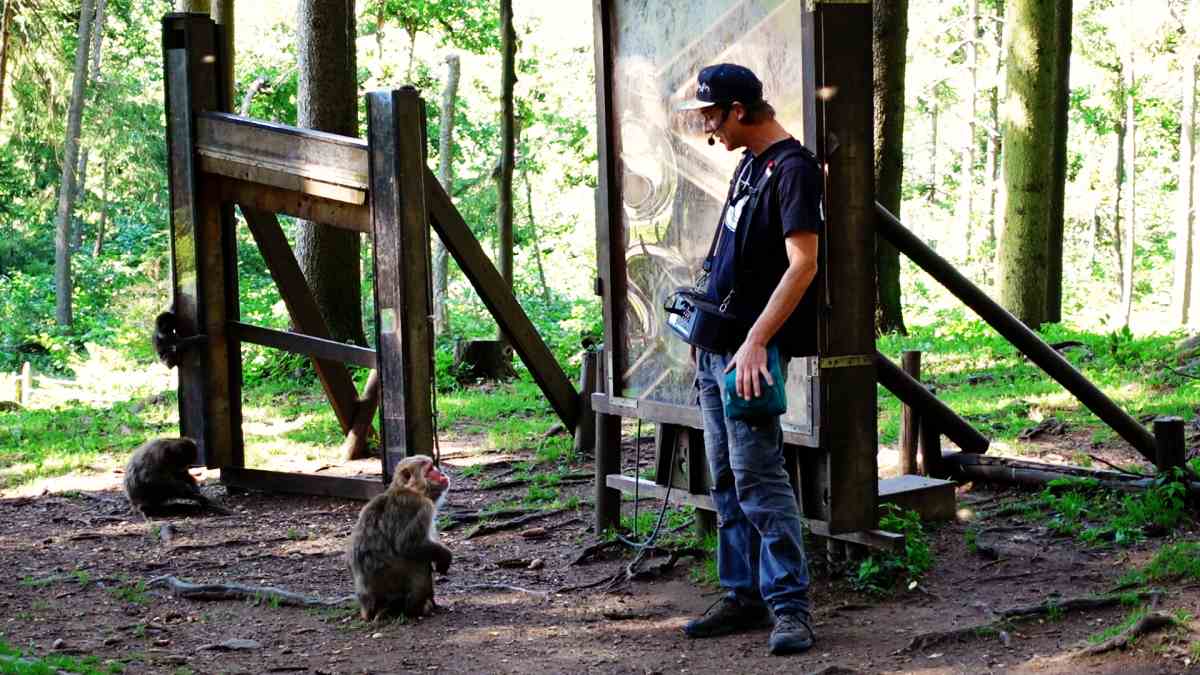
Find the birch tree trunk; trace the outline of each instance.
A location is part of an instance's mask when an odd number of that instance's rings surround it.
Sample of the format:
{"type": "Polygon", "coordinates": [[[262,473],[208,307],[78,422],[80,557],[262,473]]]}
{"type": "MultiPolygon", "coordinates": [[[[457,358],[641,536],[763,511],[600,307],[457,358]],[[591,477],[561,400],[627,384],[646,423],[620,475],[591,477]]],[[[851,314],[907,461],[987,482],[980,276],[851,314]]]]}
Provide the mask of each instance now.
{"type": "MultiPolygon", "coordinates": [[[[904,87],[905,81],[908,0],[878,0],[873,6],[873,68],[874,90],[874,175],[876,195],[880,204],[899,217],[900,213],[903,170],[904,87]]],[[[902,307],[899,252],[882,237],[876,237],[877,300],[875,321],[878,334],[895,333],[906,334],[902,307]]]]}
{"type": "Polygon", "coordinates": [[[1005,219],[999,250],[999,302],[1018,319],[1036,330],[1045,320],[1048,236],[1051,197],[1055,113],[1054,99],[1057,16],[1054,3],[1037,0],[1009,0],[1006,13],[1007,99],[1004,108],[1003,132],[1005,137],[1004,176],[1007,193],[1005,219]]]}
{"type": "Polygon", "coordinates": [[[62,175],[55,224],[55,264],[56,320],[59,326],[69,327],[72,323],[72,283],[70,249],[71,221],[75,191],[75,172],[79,158],[79,140],[84,102],[88,60],[91,38],[91,28],[94,16],[93,0],[81,0],[81,4],[71,99],[69,107],[62,168],[62,175]]]}
{"type": "MultiPolygon", "coordinates": [[[[1184,49],[1181,56],[1183,79],[1181,116],[1180,158],[1178,168],[1178,182],[1174,255],[1175,259],[1172,300],[1172,315],[1181,327],[1189,325],[1193,294],[1192,279],[1195,205],[1195,104],[1197,85],[1196,69],[1197,52],[1194,46],[1189,44],[1184,49]]],[[[1189,33],[1185,38],[1190,44],[1196,37],[1189,33]]]]}
{"type": "Polygon", "coordinates": [[[534,216],[534,211],[532,201],[532,186],[528,171],[523,169],[522,174],[526,195],[527,217],[530,229],[536,267],[538,273],[540,294],[544,302],[548,304],[550,300],[549,290],[543,264],[541,251],[540,238],[534,216]]]}
{"type": "Polygon", "coordinates": [[[174,7],[176,12],[185,12],[210,14],[211,10],[211,0],[175,0],[174,7]]]}
{"type": "MultiPolygon", "coordinates": [[[[1135,114],[1136,90],[1135,55],[1131,40],[1125,69],[1125,156],[1124,160],[1127,191],[1125,202],[1126,212],[1126,231],[1123,238],[1122,307],[1123,325],[1128,326],[1132,312],[1137,223],[1136,208],[1136,154],[1137,150],[1136,135],[1137,128],[1135,114]]],[[[1134,2],[1130,0],[1129,7],[1131,14],[1134,10],[1134,2]]]]}
{"type": "Polygon", "coordinates": [[[969,86],[967,94],[967,138],[963,153],[963,159],[960,169],[960,194],[958,204],[958,222],[965,236],[967,260],[972,257],[973,223],[973,211],[974,175],[976,159],[978,78],[978,42],[980,38],[980,29],[979,0],[971,0],[968,4],[970,32],[965,46],[966,52],[966,63],[969,74],[969,86]]]}
{"type": "Polygon", "coordinates": [[[1055,114],[1053,160],[1048,237],[1045,321],[1051,323],[1062,322],[1061,312],[1063,280],[1063,248],[1065,233],[1065,189],[1067,177],[1067,145],[1069,129],[1068,113],[1070,97],[1070,63],[1072,48],[1072,25],[1073,15],[1072,0],[1057,0],[1056,55],[1055,59],[1056,77],[1054,95],[1055,114]]]}
{"type": "MultiPolygon", "coordinates": [[[[446,56],[447,78],[442,94],[439,121],[439,181],[448,195],[453,196],[453,138],[455,106],[460,76],[460,66],[461,60],[458,54],[453,53],[446,56]]],[[[447,309],[446,305],[448,286],[448,252],[441,240],[435,236],[433,244],[434,250],[434,327],[436,335],[443,333],[447,327],[447,309]]]]}
{"type": "MultiPolygon", "coordinates": [[[[297,100],[298,126],[350,136],[358,136],[357,107],[357,86],[354,55],[355,35],[353,0],[300,0],[297,11],[299,83],[297,100]]],[[[309,221],[299,221],[295,246],[299,264],[335,340],[366,344],[362,323],[360,237],[358,233],[309,221]]]]}
{"type": "Polygon", "coordinates": [[[1126,130],[1124,118],[1124,101],[1126,95],[1123,91],[1124,83],[1123,75],[1118,70],[1118,85],[1120,113],[1121,117],[1115,124],[1117,135],[1117,153],[1115,171],[1115,190],[1113,232],[1113,244],[1117,258],[1119,274],[1119,289],[1124,290],[1124,274],[1125,270],[1123,240],[1123,197],[1125,176],[1126,130]]]}
{"type": "Polygon", "coordinates": [[[994,86],[990,94],[990,114],[992,133],[988,148],[988,169],[990,173],[988,226],[987,233],[987,250],[996,253],[997,233],[1002,226],[1003,206],[1002,156],[1003,138],[1001,133],[1002,123],[999,112],[999,103],[1006,95],[1004,73],[1004,32],[1002,21],[1006,11],[1005,0],[997,0],[996,26],[994,35],[995,41],[994,86]]]}

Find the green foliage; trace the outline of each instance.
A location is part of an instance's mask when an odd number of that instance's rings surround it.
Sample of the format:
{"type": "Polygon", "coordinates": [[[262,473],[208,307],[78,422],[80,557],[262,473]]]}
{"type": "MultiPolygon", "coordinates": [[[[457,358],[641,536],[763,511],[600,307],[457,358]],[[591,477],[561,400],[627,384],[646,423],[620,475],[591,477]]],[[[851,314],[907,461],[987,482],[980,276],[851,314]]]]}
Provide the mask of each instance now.
{"type": "Polygon", "coordinates": [[[1051,481],[1038,498],[1038,506],[1048,512],[1047,526],[1058,534],[1077,536],[1082,542],[1094,544],[1111,542],[1122,547],[1142,540],[1148,530],[1172,531],[1188,518],[1185,501],[1186,490],[1181,482],[1163,476],[1144,491],[1125,494],[1102,488],[1097,480],[1072,478],[1051,481]]]}
{"type": "Polygon", "coordinates": [[[80,658],[64,655],[50,655],[43,657],[29,656],[6,641],[0,639],[0,673],[19,675],[55,675],[62,672],[92,675],[119,673],[124,672],[124,666],[115,662],[102,664],[97,656],[89,656],[80,658]]]}
{"type": "Polygon", "coordinates": [[[1090,635],[1087,639],[1089,643],[1094,645],[1102,643],[1118,635],[1131,627],[1147,615],[1148,611],[1144,606],[1134,610],[1128,615],[1118,624],[1109,627],[1097,633],[1090,635]]]}
{"type": "Polygon", "coordinates": [[[862,560],[851,579],[851,585],[859,591],[881,596],[890,594],[901,579],[911,585],[933,566],[934,557],[918,513],[914,511],[905,511],[892,504],[886,504],[881,507],[883,511],[879,524],[879,529],[904,535],[904,551],[875,553],[862,560]]]}
{"type": "Polygon", "coordinates": [[[1178,542],[1162,546],[1146,566],[1126,573],[1119,582],[1122,587],[1140,586],[1153,582],[1184,580],[1194,581],[1200,579],[1200,542],[1178,542]]]}

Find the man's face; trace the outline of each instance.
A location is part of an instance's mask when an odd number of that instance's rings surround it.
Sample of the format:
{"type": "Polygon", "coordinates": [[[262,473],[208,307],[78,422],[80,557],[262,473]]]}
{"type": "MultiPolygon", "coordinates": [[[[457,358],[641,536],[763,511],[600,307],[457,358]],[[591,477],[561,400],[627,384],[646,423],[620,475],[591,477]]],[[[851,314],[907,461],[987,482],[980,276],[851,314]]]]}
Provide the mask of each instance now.
{"type": "Polygon", "coordinates": [[[739,145],[735,138],[731,136],[732,127],[736,126],[735,109],[714,105],[699,110],[704,120],[704,134],[716,137],[727,150],[733,150],[739,145]]]}

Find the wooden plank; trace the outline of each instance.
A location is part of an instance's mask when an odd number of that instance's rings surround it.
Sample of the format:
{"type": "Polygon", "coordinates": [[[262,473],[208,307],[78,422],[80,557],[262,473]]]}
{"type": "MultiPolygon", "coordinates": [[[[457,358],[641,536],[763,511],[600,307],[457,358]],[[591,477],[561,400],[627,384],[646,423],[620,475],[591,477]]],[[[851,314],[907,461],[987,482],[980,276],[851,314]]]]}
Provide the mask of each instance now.
{"type": "Polygon", "coordinates": [[[376,363],[375,350],[297,333],[276,330],[238,322],[232,322],[233,332],[243,341],[325,360],[347,363],[367,368],[374,368],[376,363]]]}
{"type": "Polygon", "coordinates": [[[232,467],[222,467],[220,479],[222,483],[231,487],[266,492],[311,495],[366,501],[383,492],[387,486],[379,477],[371,478],[363,478],[313,475],[232,467]]]}
{"type": "Polygon", "coordinates": [[[677,425],[655,423],[655,475],[654,482],[660,485],[677,484],[674,468],[676,464],[672,463],[673,455],[678,463],[679,437],[683,429],[677,425]]]}
{"type": "Polygon", "coordinates": [[[615,38],[614,24],[615,20],[612,0],[593,0],[593,10],[598,156],[599,175],[596,195],[597,261],[599,292],[603,299],[604,339],[607,377],[603,390],[616,397],[623,393],[623,383],[620,375],[625,365],[626,311],[627,277],[624,247],[625,236],[618,170],[619,159],[616,148],[616,126],[613,99],[613,66],[615,38]]]}
{"type": "Polygon", "coordinates": [[[206,16],[169,13],[163,20],[164,76],[165,80],[172,253],[172,304],[185,335],[205,334],[207,339],[202,347],[188,351],[180,365],[179,394],[181,432],[198,440],[202,461],[211,468],[242,464],[240,380],[240,354],[236,339],[231,340],[226,327],[229,316],[237,317],[236,258],[230,258],[232,226],[229,214],[202,179],[193,152],[195,137],[194,114],[220,108],[219,73],[220,61],[214,24],[206,16]]]}
{"type": "MultiPolygon", "coordinates": [[[[878,549],[899,550],[903,545],[903,535],[877,530],[845,532],[833,532],[827,522],[802,517],[802,520],[813,534],[834,540],[863,545],[878,549]]],[[[626,493],[633,493],[637,481],[638,494],[658,499],[668,498],[667,488],[646,479],[638,479],[618,474],[606,475],[606,485],[610,488],[626,493]]],[[[712,496],[703,494],[691,494],[683,490],[671,489],[669,497],[670,504],[687,505],[707,511],[715,511],[712,496]]]]}
{"type": "Polygon", "coordinates": [[[574,437],[574,450],[577,456],[582,456],[591,451],[595,444],[595,419],[594,412],[591,406],[591,394],[597,391],[598,379],[598,367],[599,355],[596,351],[588,350],[583,355],[580,372],[580,409],[578,421],[574,437]]]}
{"type": "Polygon", "coordinates": [[[1170,416],[1165,416],[1154,419],[1153,427],[1156,444],[1156,466],[1159,474],[1166,474],[1175,468],[1186,469],[1187,446],[1185,436],[1184,420],[1180,417],[1170,416]]]}
{"type": "MultiPolygon", "coordinates": [[[[861,48],[872,40],[871,4],[818,3],[816,10],[817,87],[836,87],[837,95],[817,102],[817,152],[828,164],[824,204],[827,219],[822,245],[826,256],[821,264],[822,296],[829,304],[819,328],[821,357],[872,356],[875,352],[874,316],[875,310],[874,264],[873,81],[871,50],[861,48]]],[[[877,522],[877,399],[874,365],[821,369],[822,395],[821,447],[828,450],[829,527],[833,533],[874,529],[877,522]]]]}
{"type": "Polygon", "coordinates": [[[608,530],[619,527],[621,498],[619,490],[614,489],[607,484],[606,477],[620,472],[621,462],[621,434],[620,417],[596,412],[596,444],[594,452],[595,489],[594,500],[594,533],[598,537],[608,530]]]}
{"type": "MultiPolygon", "coordinates": [[[[275,215],[248,207],[243,204],[241,209],[253,237],[284,302],[292,322],[302,334],[329,341],[331,334],[275,215]]],[[[357,394],[353,381],[345,365],[338,361],[314,358],[313,364],[343,432],[349,432],[354,418],[357,394]]]]}
{"type": "Polygon", "coordinates": [[[263,212],[284,214],[362,233],[370,233],[370,212],[366,205],[353,205],[334,201],[294,191],[232,178],[213,176],[215,189],[220,199],[234,202],[244,207],[263,212]]]}
{"type": "Polygon", "coordinates": [[[880,384],[886,388],[904,403],[919,410],[923,422],[927,420],[944,433],[964,451],[982,453],[988,449],[990,442],[986,437],[929,391],[927,387],[911,377],[881,353],[876,352],[875,357],[876,372],[880,384]]]}
{"type": "MultiPolygon", "coordinates": [[[[703,426],[702,417],[698,407],[643,400],[624,399],[609,396],[605,393],[597,392],[592,395],[591,404],[597,412],[656,423],[671,424],[702,430],[703,426]],[[622,405],[625,401],[632,405],[622,405]]],[[[785,444],[798,446],[807,450],[814,450],[820,448],[817,436],[796,431],[785,427],[783,432],[785,444]]]]}
{"type": "Polygon", "coordinates": [[[213,165],[234,170],[242,175],[222,174],[245,179],[249,176],[259,176],[286,181],[287,184],[265,181],[278,187],[301,190],[305,178],[312,185],[339,186],[348,190],[345,194],[358,193],[356,204],[363,204],[369,184],[367,166],[368,146],[364,140],[330,133],[272,123],[210,110],[196,117],[196,149],[202,159],[221,160],[213,165]]]}
{"type": "Polygon", "coordinates": [[[444,190],[433,174],[426,169],[425,184],[427,203],[435,230],[501,328],[568,430],[573,432],[578,424],[580,403],[579,394],[521,307],[511,289],[506,285],[444,190]]]}
{"type": "Polygon", "coordinates": [[[424,165],[420,110],[423,105],[414,88],[387,92],[373,92],[367,95],[370,156],[370,199],[375,248],[376,321],[381,383],[381,429],[386,476],[390,477],[394,466],[405,457],[418,454],[433,455],[432,396],[433,356],[430,296],[430,255],[426,181],[436,183],[424,165]]]}
{"type": "Polygon", "coordinates": [[[929,416],[924,416],[921,421],[919,428],[919,452],[922,470],[925,475],[937,478],[944,478],[946,475],[942,460],[941,430],[938,425],[938,421],[929,416]]]}
{"type": "Polygon", "coordinates": [[[199,156],[199,167],[203,172],[244,181],[259,186],[270,186],[302,194],[354,205],[364,204],[366,199],[366,190],[358,190],[297,175],[283,168],[253,164],[223,156],[208,154],[199,156]]]}

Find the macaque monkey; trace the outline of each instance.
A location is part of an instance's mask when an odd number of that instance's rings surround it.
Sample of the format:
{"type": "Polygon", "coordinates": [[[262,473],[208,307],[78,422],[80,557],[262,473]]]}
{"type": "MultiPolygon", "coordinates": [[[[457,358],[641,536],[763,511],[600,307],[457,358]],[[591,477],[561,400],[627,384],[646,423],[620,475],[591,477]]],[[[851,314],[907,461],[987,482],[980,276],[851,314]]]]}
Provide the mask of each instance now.
{"type": "Polygon", "coordinates": [[[449,484],[448,478],[435,467],[429,457],[421,455],[404,459],[397,465],[389,489],[372,499],[361,511],[348,545],[348,559],[363,620],[370,621],[382,615],[398,613],[412,618],[428,614],[434,609],[432,563],[439,573],[446,573],[452,561],[452,552],[438,541],[435,524],[436,510],[449,484]]]}
{"type": "Polygon", "coordinates": [[[169,368],[177,367],[182,360],[182,353],[193,345],[201,343],[207,338],[203,335],[196,335],[184,338],[179,335],[179,320],[174,311],[169,310],[160,313],[155,320],[155,327],[152,337],[153,346],[160,361],[169,368]]]}
{"type": "Polygon", "coordinates": [[[195,480],[188,471],[188,467],[197,462],[198,448],[194,440],[187,438],[161,438],[148,441],[134,451],[126,466],[124,480],[125,491],[131,504],[146,515],[148,510],[161,506],[171,499],[189,500],[215,511],[226,514],[230,512],[214,504],[202,494],[195,480]]]}

